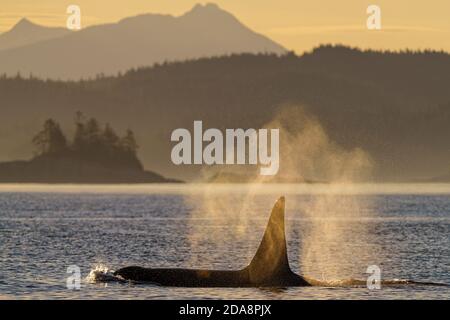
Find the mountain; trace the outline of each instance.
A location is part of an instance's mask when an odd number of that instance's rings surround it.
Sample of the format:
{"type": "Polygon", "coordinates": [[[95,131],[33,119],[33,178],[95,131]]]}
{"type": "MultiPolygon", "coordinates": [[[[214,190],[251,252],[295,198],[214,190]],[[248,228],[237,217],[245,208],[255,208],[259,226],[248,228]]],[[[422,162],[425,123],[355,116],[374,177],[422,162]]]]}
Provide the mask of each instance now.
{"type": "Polygon", "coordinates": [[[54,28],[41,26],[33,23],[27,19],[23,18],[10,30],[0,35],[0,51],[34,44],[43,41],[57,38],[62,37],[71,33],[70,31],[64,28],[54,28]]]}
{"type": "Polygon", "coordinates": [[[101,74],[110,75],[125,71],[133,67],[147,66],[168,61],[214,56],[235,53],[256,53],[267,52],[280,54],[285,52],[284,48],[267,38],[250,30],[229,13],[212,4],[197,5],[190,11],[179,17],[167,15],[147,14],[124,19],[117,23],[89,27],[62,37],[0,52],[0,73],[11,75],[20,74],[32,74],[42,78],[65,79],[77,79],[91,77],[101,74]]]}
{"type": "Polygon", "coordinates": [[[0,120],[0,161],[28,158],[31,153],[30,137],[35,133],[46,118],[51,117],[60,120],[63,127],[70,129],[74,114],[78,109],[88,115],[100,118],[121,130],[132,127],[140,144],[139,154],[145,166],[163,174],[186,180],[198,176],[200,166],[174,166],[169,159],[173,144],[170,140],[171,132],[177,128],[186,128],[192,131],[193,120],[202,120],[205,128],[260,128],[276,116],[282,106],[288,104],[299,108],[303,107],[320,122],[332,141],[346,150],[360,147],[374,158],[376,178],[383,181],[402,181],[442,175],[450,165],[450,89],[450,55],[442,52],[389,52],[363,51],[340,46],[323,46],[301,56],[287,54],[282,56],[243,54],[170,63],[130,71],[120,76],[101,78],[89,81],[69,82],[18,78],[0,78],[0,96],[2,116],[0,120]]]}

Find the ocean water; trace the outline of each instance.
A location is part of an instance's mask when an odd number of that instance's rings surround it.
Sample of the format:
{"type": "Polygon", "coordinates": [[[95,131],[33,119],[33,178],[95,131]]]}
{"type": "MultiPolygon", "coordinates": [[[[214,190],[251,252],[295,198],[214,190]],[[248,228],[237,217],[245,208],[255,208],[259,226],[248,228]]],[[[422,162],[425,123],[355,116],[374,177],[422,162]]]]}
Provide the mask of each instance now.
{"type": "Polygon", "coordinates": [[[450,299],[450,287],[424,283],[450,284],[450,184],[425,185],[187,185],[96,186],[44,185],[0,185],[0,298],[5,299],[366,299],[450,299]],[[321,281],[324,285],[304,288],[173,288],[116,281],[102,282],[92,276],[92,271],[112,270],[131,265],[154,267],[184,267],[218,269],[239,269],[249,263],[259,244],[273,204],[280,195],[286,195],[286,229],[290,263],[293,271],[321,281]],[[68,266],[78,266],[81,273],[81,286],[78,291],[67,288],[68,266]],[[369,289],[365,283],[371,274],[366,272],[370,265],[380,269],[381,289],[369,289]],[[415,281],[419,283],[407,284],[399,280],[415,281]]]}

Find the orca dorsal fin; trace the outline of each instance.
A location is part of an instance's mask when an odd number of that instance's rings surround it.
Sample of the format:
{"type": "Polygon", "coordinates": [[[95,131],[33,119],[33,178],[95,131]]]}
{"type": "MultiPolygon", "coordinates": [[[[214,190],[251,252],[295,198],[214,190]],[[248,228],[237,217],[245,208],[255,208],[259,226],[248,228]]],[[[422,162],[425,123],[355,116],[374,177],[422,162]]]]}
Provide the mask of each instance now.
{"type": "Polygon", "coordinates": [[[270,283],[270,280],[281,275],[292,272],[289,266],[286,243],[285,232],[285,197],[280,197],[276,202],[272,210],[264,235],[255,255],[247,268],[250,279],[253,283],[270,283]]]}

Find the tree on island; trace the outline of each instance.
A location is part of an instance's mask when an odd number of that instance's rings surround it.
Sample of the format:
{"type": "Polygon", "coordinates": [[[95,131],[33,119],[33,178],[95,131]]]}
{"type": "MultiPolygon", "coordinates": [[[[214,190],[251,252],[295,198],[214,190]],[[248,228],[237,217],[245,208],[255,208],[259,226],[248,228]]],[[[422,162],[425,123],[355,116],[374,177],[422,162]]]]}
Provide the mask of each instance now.
{"type": "Polygon", "coordinates": [[[59,154],[67,152],[68,148],[67,140],[60,127],[58,123],[52,119],[45,120],[42,130],[35,135],[32,141],[37,148],[36,153],[39,155],[47,154],[45,155],[52,155],[59,154]]]}
{"type": "Polygon", "coordinates": [[[111,126],[107,123],[104,127],[94,118],[86,119],[82,113],[77,112],[75,122],[75,133],[71,143],[67,139],[58,123],[54,119],[49,119],[44,122],[43,129],[36,134],[32,141],[36,148],[35,159],[48,159],[65,158],[99,164],[106,167],[124,167],[142,170],[143,168],[137,157],[138,146],[133,131],[129,128],[123,137],[119,137],[111,126]]]}

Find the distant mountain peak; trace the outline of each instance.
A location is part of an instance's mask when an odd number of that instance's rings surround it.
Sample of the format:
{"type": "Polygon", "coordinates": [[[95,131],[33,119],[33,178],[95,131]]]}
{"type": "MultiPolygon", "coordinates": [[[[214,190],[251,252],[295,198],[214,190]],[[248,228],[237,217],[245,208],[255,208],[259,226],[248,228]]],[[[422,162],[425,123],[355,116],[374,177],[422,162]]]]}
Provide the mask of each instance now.
{"type": "Polygon", "coordinates": [[[10,30],[4,33],[0,34],[0,51],[19,47],[63,36],[70,33],[69,29],[57,27],[48,27],[39,25],[32,22],[27,18],[24,17],[17,22],[10,30]]]}
{"type": "Polygon", "coordinates": [[[204,4],[197,4],[189,11],[184,14],[184,16],[197,16],[201,15],[202,16],[223,15],[230,15],[229,13],[218,6],[217,4],[213,3],[208,3],[204,4]]]}
{"type": "Polygon", "coordinates": [[[13,31],[26,31],[40,26],[32,22],[27,18],[23,17],[25,18],[20,19],[20,21],[14,25],[14,27],[10,30],[13,31]]]}
{"type": "Polygon", "coordinates": [[[16,26],[17,30],[0,36],[0,73],[13,74],[19,72],[47,78],[76,79],[83,77],[92,77],[100,73],[109,75],[139,66],[148,66],[165,61],[178,61],[202,57],[226,55],[234,53],[284,53],[285,49],[275,42],[253,31],[242,23],[232,14],[212,3],[195,5],[190,11],[180,16],[164,15],[150,13],[123,19],[116,23],[93,26],[74,33],[65,28],[53,28],[36,25],[25,19],[16,26]],[[66,63],[73,54],[78,61],[82,61],[82,67],[66,63]],[[79,50],[73,51],[76,46],[79,50]]]}
{"type": "Polygon", "coordinates": [[[24,17],[22,18],[21,18],[17,24],[16,25],[16,26],[23,25],[33,25],[33,24],[28,18],[24,17]]]}
{"type": "Polygon", "coordinates": [[[201,10],[206,11],[204,10],[213,11],[223,11],[218,5],[214,3],[210,3],[202,4],[198,3],[193,7],[191,11],[197,11],[201,10]]]}

